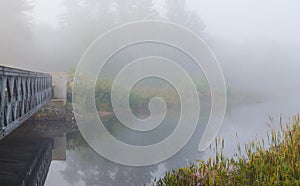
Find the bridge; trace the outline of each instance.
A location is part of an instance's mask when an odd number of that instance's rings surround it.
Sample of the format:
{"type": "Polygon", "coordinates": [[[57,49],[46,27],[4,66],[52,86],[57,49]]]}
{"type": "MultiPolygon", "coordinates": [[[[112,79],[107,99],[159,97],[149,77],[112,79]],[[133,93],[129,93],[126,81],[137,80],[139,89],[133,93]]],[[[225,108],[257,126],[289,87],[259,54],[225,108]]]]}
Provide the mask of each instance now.
{"type": "Polygon", "coordinates": [[[0,66],[0,128],[0,140],[6,136],[15,129],[22,123],[35,113],[44,105],[51,99],[52,91],[51,84],[51,75],[49,74],[29,71],[0,66]]]}
{"type": "Polygon", "coordinates": [[[20,138],[10,138],[9,134],[34,114],[52,98],[52,78],[50,74],[30,71],[12,68],[10,67],[0,66],[0,147],[0,185],[43,185],[47,175],[51,160],[51,150],[53,146],[53,140],[49,138],[32,138],[28,139],[20,138]]]}

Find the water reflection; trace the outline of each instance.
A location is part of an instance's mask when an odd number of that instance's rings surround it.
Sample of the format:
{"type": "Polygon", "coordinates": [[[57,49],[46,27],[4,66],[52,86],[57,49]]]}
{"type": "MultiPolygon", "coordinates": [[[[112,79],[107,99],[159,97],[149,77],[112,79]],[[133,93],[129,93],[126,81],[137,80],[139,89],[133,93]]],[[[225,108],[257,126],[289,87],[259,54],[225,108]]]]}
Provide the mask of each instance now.
{"type": "MultiPolygon", "coordinates": [[[[156,165],[143,167],[132,167],[119,165],[103,158],[91,149],[81,136],[79,131],[67,133],[67,158],[65,162],[53,164],[58,167],[65,167],[59,171],[61,177],[64,181],[64,185],[80,185],[84,183],[86,185],[141,185],[152,182],[155,177],[162,175],[165,171],[188,165],[190,161],[202,158],[202,154],[197,151],[197,147],[199,142],[199,135],[203,129],[204,125],[198,125],[199,127],[195,130],[198,135],[194,135],[191,140],[178,154],[164,162],[156,165]]],[[[142,141],[143,144],[148,139],[141,135],[128,135],[124,128],[120,128],[120,123],[113,117],[106,119],[105,125],[107,125],[108,129],[114,136],[118,136],[123,139],[131,142],[138,141],[142,141]]],[[[165,121],[167,126],[173,127],[175,117],[169,117],[169,119],[165,121]]],[[[49,182],[47,182],[50,186],[52,182],[51,173],[50,173],[48,178],[49,182]]],[[[58,170],[52,167],[53,172],[58,170]]],[[[161,152],[153,152],[153,154],[159,153],[161,152]]]]}
{"type": "Polygon", "coordinates": [[[24,123],[8,137],[11,138],[21,138],[26,139],[37,138],[49,138],[53,140],[52,156],[52,160],[66,160],[66,133],[68,132],[65,127],[65,124],[61,123],[53,122],[40,122],[28,121],[24,123]]]}
{"type": "MultiPolygon", "coordinates": [[[[189,164],[190,161],[196,158],[201,160],[201,153],[197,152],[197,143],[194,145],[189,145],[187,146],[175,156],[168,160],[160,164],[151,166],[143,167],[130,167],[126,166],[118,165],[107,160],[103,158],[96,153],[85,144],[79,133],[72,133],[72,138],[68,138],[68,142],[73,144],[67,147],[71,147],[67,153],[66,167],[61,173],[68,184],[75,185],[81,181],[82,181],[87,185],[141,185],[145,183],[150,183],[154,178],[156,176],[163,174],[166,170],[170,170],[176,168],[189,164]]],[[[160,152],[153,152],[154,154],[160,152]]]]}
{"type": "MultiPolygon", "coordinates": [[[[190,161],[202,158],[202,154],[197,151],[197,147],[199,140],[198,135],[193,136],[191,142],[181,150],[178,154],[166,161],[156,165],[144,167],[132,167],[119,165],[103,158],[91,149],[85,141],[76,127],[76,123],[52,122],[40,122],[28,121],[20,126],[10,137],[23,137],[27,138],[38,137],[45,137],[52,138],[54,142],[54,147],[52,151],[53,158],[45,185],[54,185],[58,183],[63,186],[66,185],[140,185],[152,182],[155,177],[162,175],[165,171],[180,167],[189,164],[190,161]]],[[[117,136],[123,140],[130,142],[140,141],[142,145],[149,140],[151,136],[133,135],[120,126],[120,124],[115,117],[109,117],[105,119],[104,123],[110,132],[115,136],[117,136]]],[[[168,134],[168,128],[174,128],[174,126],[177,111],[172,111],[165,121],[165,126],[162,131],[161,136],[168,134]]],[[[197,134],[201,133],[204,126],[199,125],[196,131],[197,134]]],[[[153,152],[153,154],[159,153],[161,152],[153,152]]],[[[149,141],[152,143],[157,141],[149,141]]]]}
{"type": "MultiPolygon", "coordinates": [[[[45,185],[59,185],[63,186],[72,185],[140,185],[152,182],[154,178],[162,176],[165,172],[179,167],[186,166],[191,162],[200,159],[206,159],[212,154],[209,150],[203,153],[197,150],[198,144],[205,126],[203,124],[207,119],[205,115],[200,116],[201,119],[195,132],[188,144],[173,157],[159,164],[145,167],[131,167],[119,165],[111,162],[103,158],[91,149],[82,137],[75,124],[70,123],[54,122],[46,123],[42,122],[30,122],[23,124],[18,130],[18,135],[29,136],[33,136],[52,137],[56,144],[57,156],[54,156],[56,160],[52,161],[45,185]]],[[[290,116],[299,112],[300,98],[296,96],[291,97],[279,97],[244,103],[245,104],[230,104],[230,114],[227,115],[220,133],[221,137],[225,138],[225,155],[233,155],[237,142],[236,133],[239,137],[241,145],[252,139],[264,137],[268,128],[266,124],[269,115],[274,116],[275,121],[273,127],[278,124],[276,119],[282,114],[286,122],[290,116]]],[[[140,139],[149,140],[149,138],[142,136],[130,134],[121,127],[115,117],[110,117],[104,122],[109,131],[117,137],[130,143],[143,144],[144,142],[140,139]]],[[[175,115],[173,118],[171,114],[166,121],[166,130],[168,125],[173,126],[175,115]]],[[[154,154],[160,152],[152,152],[154,154]]],[[[168,134],[168,132],[162,134],[168,134]]]]}

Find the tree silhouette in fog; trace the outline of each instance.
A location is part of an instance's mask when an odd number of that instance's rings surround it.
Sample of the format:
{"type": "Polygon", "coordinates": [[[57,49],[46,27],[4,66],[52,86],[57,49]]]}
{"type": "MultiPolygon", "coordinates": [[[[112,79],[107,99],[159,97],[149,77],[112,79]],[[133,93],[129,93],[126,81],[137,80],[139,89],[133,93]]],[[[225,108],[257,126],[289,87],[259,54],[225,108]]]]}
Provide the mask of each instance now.
{"type": "Polygon", "coordinates": [[[186,27],[190,29],[196,33],[199,34],[203,31],[205,27],[204,23],[200,17],[196,13],[192,11],[187,9],[186,2],[186,0],[165,0],[165,5],[166,13],[165,18],[169,21],[173,22],[186,27]]]}

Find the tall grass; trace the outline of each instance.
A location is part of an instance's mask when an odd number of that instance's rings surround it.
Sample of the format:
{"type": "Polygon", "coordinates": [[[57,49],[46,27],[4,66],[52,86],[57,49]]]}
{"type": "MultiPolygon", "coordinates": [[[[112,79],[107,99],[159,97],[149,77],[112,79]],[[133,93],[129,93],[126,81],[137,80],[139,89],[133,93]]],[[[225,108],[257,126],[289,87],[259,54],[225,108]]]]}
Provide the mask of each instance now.
{"type": "MultiPolygon", "coordinates": [[[[131,90],[129,98],[131,108],[133,109],[146,108],[146,106],[153,97],[161,97],[167,104],[171,105],[175,104],[179,104],[179,98],[177,93],[175,89],[171,86],[166,86],[166,84],[160,84],[159,83],[152,85],[152,84],[140,86],[131,90]]],[[[95,89],[95,99],[96,105],[98,110],[108,111],[112,111],[111,98],[111,89],[113,81],[109,79],[103,79],[98,79],[95,89]]],[[[126,96],[126,90],[124,87],[124,92],[119,92],[119,97],[114,99],[128,99],[126,96]]],[[[200,96],[207,90],[204,86],[199,93],[200,96]]],[[[201,85],[199,82],[199,86],[201,85]]]]}
{"type": "Polygon", "coordinates": [[[204,185],[278,185],[300,185],[300,122],[299,115],[296,115],[291,124],[284,125],[280,124],[280,127],[277,131],[274,129],[268,133],[266,142],[264,139],[257,141],[252,141],[248,144],[244,146],[246,152],[244,156],[241,152],[241,146],[238,144],[238,152],[234,157],[226,158],[223,154],[224,140],[216,139],[214,146],[215,156],[216,157],[210,158],[206,161],[200,160],[190,166],[171,171],[166,173],[163,178],[154,181],[153,185],[204,185]]]}

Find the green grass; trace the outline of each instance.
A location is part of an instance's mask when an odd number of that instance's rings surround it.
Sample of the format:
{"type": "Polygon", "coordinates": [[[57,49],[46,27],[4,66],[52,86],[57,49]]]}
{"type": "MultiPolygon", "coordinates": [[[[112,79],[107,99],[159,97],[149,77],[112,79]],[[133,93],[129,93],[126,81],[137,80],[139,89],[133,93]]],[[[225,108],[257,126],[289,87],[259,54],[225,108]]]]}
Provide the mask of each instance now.
{"type": "MultiPolygon", "coordinates": [[[[146,108],[150,100],[154,97],[161,97],[167,104],[171,105],[175,104],[179,104],[179,98],[177,92],[170,86],[163,86],[166,84],[158,84],[154,86],[152,85],[144,85],[137,88],[133,88],[130,93],[129,99],[130,105],[133,110],[142,108],[146,108]]],[[[95,89],[95,100],[97,109],[103,111],[112,111],[111,98],[111,94],[112,80],[108,79],[98,79],[95,89]]],[[[125,92],[119,92],[119,97],[115,99],[127,99],[125,92]]],[[[199,90],[198,92],[202,95],[205,91],[207,93],[206,87],[202,87],[201,94],[199,90]]]]}
{"type": "Polygon", "coordinates": [[[157,180],[155,178],[153,185],[168,185],[172,186],[183,185],[258,185],[293,185],[297,186],[300,185],[300,122],[299,115],[294,117],[293,122],[284,126],[280,123],[280,128],[276,132],[274,128],[267,134],[267,140],[262,139],[258,141],[253,141],[244,146],[246,154],[242,156],[240,144],[238,147],[238,152],[234,157],[226,158],[223,154],[224,140],[217,139],[214,145],[215,157],[210,158],[206,161],[201,160],[189,166],[168,172],[162,178],[157,180]]]}

